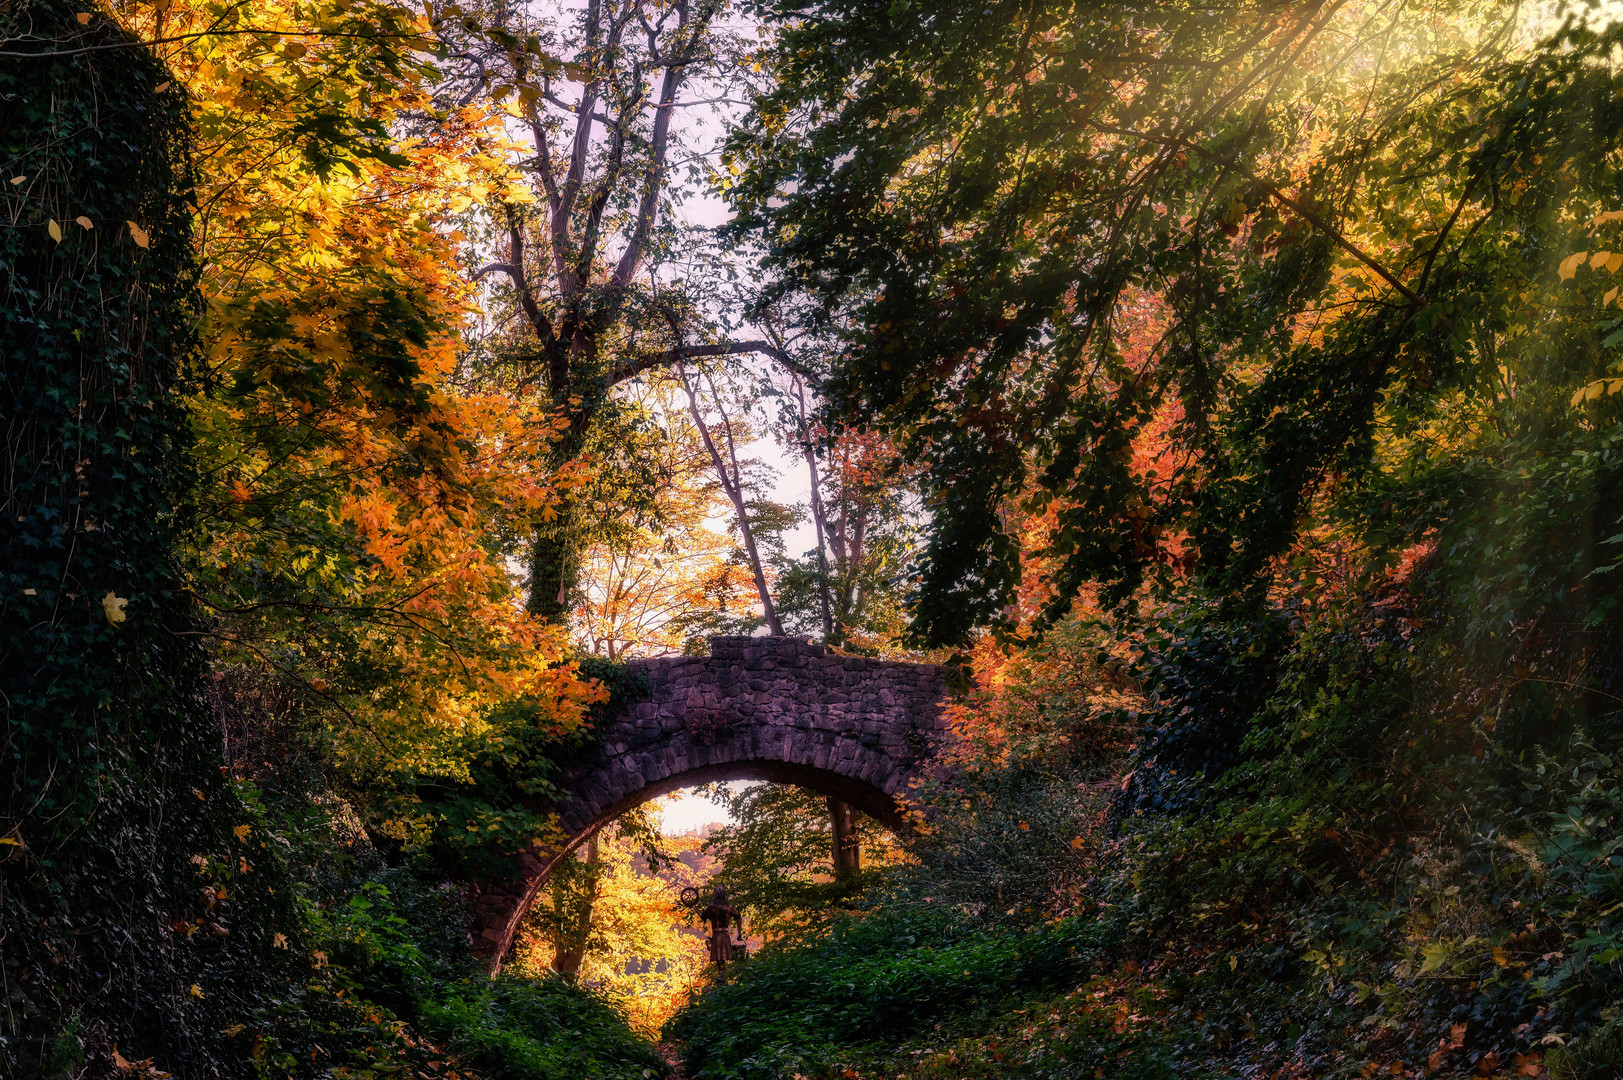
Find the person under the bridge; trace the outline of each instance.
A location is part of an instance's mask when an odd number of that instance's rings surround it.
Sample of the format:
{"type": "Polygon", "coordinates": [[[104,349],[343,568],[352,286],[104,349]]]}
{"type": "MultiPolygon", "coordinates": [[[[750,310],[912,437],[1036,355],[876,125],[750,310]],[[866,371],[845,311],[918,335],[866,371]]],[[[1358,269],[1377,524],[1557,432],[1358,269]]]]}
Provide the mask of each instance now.
{"type": "Polygon", "coordinates": [[[732,957],[733,944],[729,925],[736,923],[742,938],[742,923],[741,914],[729,904],[727,890],[724,884],[717,884],[711,902],[699,912],[700,918],[710,929],[709,960],[723,970],[732,957]]]}

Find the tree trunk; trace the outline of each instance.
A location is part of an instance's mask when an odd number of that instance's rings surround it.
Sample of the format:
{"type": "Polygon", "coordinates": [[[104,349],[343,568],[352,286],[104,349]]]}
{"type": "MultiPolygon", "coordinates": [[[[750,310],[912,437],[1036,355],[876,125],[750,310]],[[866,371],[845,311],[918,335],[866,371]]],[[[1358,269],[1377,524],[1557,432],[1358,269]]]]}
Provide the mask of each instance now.
{"type": "Polygon", "coordinates": [[[811,513],[815,528],[819,572],[818,585],[822,628],[825,643],[838,644],[830,598],[828,561],[826,555],[826,543],[825,514],[814,447],[806,429],[806,406],[800,381],[796,378],[794,387],[799,405],[803,452],[809,471],[811,513]]]}
{"type": "Polygon", "coordinates": [[[689,402],[690,414],[700,433],[724,491],[732,503],[738,516],[741,539],[753,576],[770,636],[784,636],[764,573],[764,568],[751,528],[730,421],[720,403],[720,397],[712,384],[712,393],[722,420],[722,431],[726,435],[727,459],[723,459],[697,406],[697,397],[684,369],[678,368],[679,374],[689,402]]]}
{"type": "Polygon", "coordinates": [[[588,868],[588,894],[581,912],[574,927],[556,943],[553,969],[561,974],[577,976],[584,959],[590,934],[598,884],[595,872],[599,859],[598,838],[594,835],[587,843],[586,861],[588,868]]]}
{"type": "Polygon", "coordinates": [[[567,618],[572,595],[576,591],[581,560],[579,546],[574,535],[576,512],[572,501],[566,499],[558,509],[558,516],[551,522],[538,522],[532,543],[526,611],[551,623],[561,623],[567,618]]]}
{"type": "MultiPolygon", "coordinates": [[[[566,621],[578,591],[583,556],[581,535],[585,512],[572,492],[563,491],[554,507],[552,521],[538,514],[533,526],[526,610],[550,623],[561,624],[566,621]]],[[[571,373],[597,364],[596,341],[585,335],[578,336],[572,361],[559,366],[552,376],[557,381],[550,391],[555,410],[569,416],[571,423],[549,454],[554,471],[562,470],[583,453],[590,422],[607,397],[601,387],[584,393],[571,373]]]]}
{"type": "Polygon", "coordinates": [[[852,806],[829,796],[827,801],[832,827],[832,848],[834,872],[837,879],[848,879],[860,870],[860,847],[855,825],[855,813],[852,806]]]}

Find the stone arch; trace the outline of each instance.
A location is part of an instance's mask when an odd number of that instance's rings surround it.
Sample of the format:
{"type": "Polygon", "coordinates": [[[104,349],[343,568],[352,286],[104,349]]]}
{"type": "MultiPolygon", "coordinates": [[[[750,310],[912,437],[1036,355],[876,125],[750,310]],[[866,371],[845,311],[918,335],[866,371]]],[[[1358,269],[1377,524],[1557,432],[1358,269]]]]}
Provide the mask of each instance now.
{"type": "Polygon", "coordinates": [[[560,785],[570,795],[552,807],[568,840],[554,851],[523,856],[519,880],[485,885],[475,900],[470,944],[497,966],[508,951],[532,899],[559,863],[605,824],[635,806],[683,787],[719,780],[756,779],[795,784],[844,801],[896,832],[907,829],[904,799],[914,780],[926,776],[947,732],[940,708],[945,689],[940,666],[838,656],[803,638],[716,637],[709,657],[669,657],[631,661],[632,673],[646,679],[647,691],[597,728],[595,741],[565,766],[560,785]]]}

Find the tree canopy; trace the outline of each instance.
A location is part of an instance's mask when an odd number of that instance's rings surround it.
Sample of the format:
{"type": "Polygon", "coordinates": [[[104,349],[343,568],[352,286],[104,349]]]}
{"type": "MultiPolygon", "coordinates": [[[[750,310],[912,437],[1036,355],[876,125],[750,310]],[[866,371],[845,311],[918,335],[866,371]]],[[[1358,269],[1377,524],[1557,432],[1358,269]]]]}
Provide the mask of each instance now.
{"type": "Polygon", "coordinates": [[[1240,6],[835,4],[762,8],[780,27],[778,79],[733,141],[735,229],[765,241],[775,294],[795,298],[843,351],[825,390],[843,422],[882,426],[922,468],[931,518],[913,625],[924,641],[959,641],[972,625],[998,624],[1021,575],[1020,545],[1006,507],[1051,517],[1037,553],[1050,561],[1054,618],[1084,582],[1100,581],[1111,599],[1181,572],[1240,596],[1264,579],[1317,499],[1351,497],[1387,469],[1378,447],[1411,436],[1498,377],[1510,354],[1561,337],[1565,345],[1554,406],[1574,426],[1587,421],[1566,399],[1608,370],[1604,305],[1561,271],[1572,253],[1606,248],[1606,199],[1613,191],[1612,32],[1573,21],[1536,46],[1519,8],[1489,4],[1240,6]]]}

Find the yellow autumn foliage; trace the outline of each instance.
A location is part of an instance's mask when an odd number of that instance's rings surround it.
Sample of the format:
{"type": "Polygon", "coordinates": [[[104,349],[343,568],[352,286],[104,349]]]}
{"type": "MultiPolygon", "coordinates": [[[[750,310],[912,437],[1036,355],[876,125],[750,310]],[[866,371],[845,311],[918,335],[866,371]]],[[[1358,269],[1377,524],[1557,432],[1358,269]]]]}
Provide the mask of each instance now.
{"type": "Polygon", "coordinates": [[[206,369],[191,403],[202,488],[194,561],[197,588],[212,617],[219,661],[268,668],[304,692],[304,705],[327,716],[334,750],[352,770],[460,774],[459,749],[494,702],[524,695],[548,703],[555,728],[573,727],[599,692],[575,676],[562,635],[521,612],[514,577],[490,537],[506,517],[543,509],[573,482],[544,468],[552,420],[523,399],[458,384],[462,327],[475,313],[459,253],[462,216],[474,202],[513,185],[500,122],[480,108],[437,110],[431,94],[422,14],[388,3],[276,0],[226,10],[190,0],[165,4],[115,4],[112,12],[163,56],[191,104],[197,136],[195,237],[202,268],[206,369]]]}

